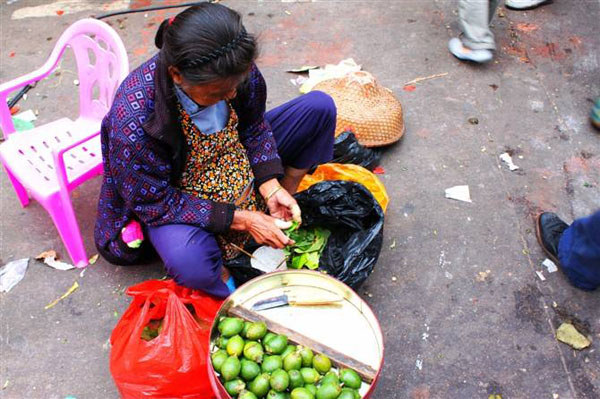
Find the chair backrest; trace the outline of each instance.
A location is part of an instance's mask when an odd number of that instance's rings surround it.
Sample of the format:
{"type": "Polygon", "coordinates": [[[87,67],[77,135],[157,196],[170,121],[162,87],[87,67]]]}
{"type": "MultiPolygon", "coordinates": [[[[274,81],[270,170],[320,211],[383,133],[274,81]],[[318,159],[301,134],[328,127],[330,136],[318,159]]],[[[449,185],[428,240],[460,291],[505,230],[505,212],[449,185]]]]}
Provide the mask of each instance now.
{"type": "Polygon", "coordinates": [[[120,83],[125,79],[129,70],[127,53],[123,43],[117,33],[107,24],[98,20],[89,18],[80,20],[73,24],[61,35],[55,48],[62,54],[67,46],[73,50],[78,68],[80,117],[101,120],[108,111],[112,103],[114,95],[120,83]]]}

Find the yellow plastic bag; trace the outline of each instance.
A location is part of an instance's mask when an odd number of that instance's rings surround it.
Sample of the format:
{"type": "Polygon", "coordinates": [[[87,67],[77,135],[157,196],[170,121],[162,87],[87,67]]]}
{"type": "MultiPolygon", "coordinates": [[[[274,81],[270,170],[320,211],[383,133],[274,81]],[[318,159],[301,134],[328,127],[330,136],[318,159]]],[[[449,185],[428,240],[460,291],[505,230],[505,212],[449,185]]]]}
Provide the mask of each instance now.
{"type": "Polygon", "coordinates": [[[315,172],[311,175],[307,174],[300,183],[298,191],[302,191],[321,181],[332,180],[341,180],[357,182],[365,186],[371,192],[382,208],[385,213],[389,200],[387,192],[383,184],[376,175],[361,166],[350,164],[344,164],[331,163],[318,166],[315,172]]]}

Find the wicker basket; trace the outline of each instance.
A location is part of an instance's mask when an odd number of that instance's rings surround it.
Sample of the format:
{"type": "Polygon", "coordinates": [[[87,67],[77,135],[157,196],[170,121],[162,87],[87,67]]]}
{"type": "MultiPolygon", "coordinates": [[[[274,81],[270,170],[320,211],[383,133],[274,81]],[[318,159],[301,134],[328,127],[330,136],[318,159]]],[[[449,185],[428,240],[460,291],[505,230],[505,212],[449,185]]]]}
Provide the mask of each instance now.
{"type": "Polygon", "coordinates": [[[337,121],[335,137],[345,131],[352,130],[360,143],[368,147],[375,147],[388,145],[397,141],[403,136],[404,128],[402,106],[389,89],[380,86],[372,75],[367,72],[362,71],[352,73],[342,78],[330,79],[317,84],[313,89],[327,93],[333,98],[337,108],[337,121]]]}

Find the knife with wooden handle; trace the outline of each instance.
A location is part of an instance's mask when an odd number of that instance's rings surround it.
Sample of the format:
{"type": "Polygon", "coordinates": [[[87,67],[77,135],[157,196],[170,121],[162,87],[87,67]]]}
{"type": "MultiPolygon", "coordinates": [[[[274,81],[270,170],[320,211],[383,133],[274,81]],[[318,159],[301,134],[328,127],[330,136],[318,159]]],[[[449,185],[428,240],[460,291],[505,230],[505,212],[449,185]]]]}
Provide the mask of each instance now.
{"type": "Polygon", "coordinates": [[[336,296],[324,297],[300,298],[292,295],[285,294],[259,301],[258,301],[252,306],[252,310],[257,311],[269,309],[286,306],[318,306],[341,305],[342,300],[344,299],[336,296]]]}

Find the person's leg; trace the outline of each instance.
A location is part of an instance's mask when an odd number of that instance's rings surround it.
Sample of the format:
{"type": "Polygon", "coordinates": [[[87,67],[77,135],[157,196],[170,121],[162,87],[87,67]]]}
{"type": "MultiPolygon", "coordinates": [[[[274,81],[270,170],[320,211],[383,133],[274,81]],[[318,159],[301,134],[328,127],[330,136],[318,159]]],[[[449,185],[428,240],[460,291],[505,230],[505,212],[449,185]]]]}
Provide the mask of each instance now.
{"type": "Polygon", "coordinates": [[[496,12],[497,7],[500,0],[489,0],[489,6],[488,21],[488,25],[492,23],[491,22],[496,12]]]}
{"type": "Polygon", "coordinates": [[[199,227],[189,225],[176,224],[148,228],[147,236],[163,261],[168,274],[179,284],[188,288],[197,289],[218,297],[225,297],[229,296],[229,290],[222,278],[222,254],[214,235],[199,227]]]}
{"type": "Polygon", "coordinates": [[[266,113],[266,118],[272,127],[279,154],[285,168],[285,176],[281,182],[282,186],[291,193],[295,193],[299,183],[308,170],[316,165],[330,161],[333,157],[333,148],[336,119],[336,107],[331,97],[323,92],[314,91],[288,102],[266,113]]]}
{"type": "Polygon", "coordinates": [[[593,290],[600,286],[600,210],[588,217],[576,220],[564,231],[560,239],[558,247],[558,256],[563,270],[573,285],[579,288],[587,290],[593,290]]]}
{"type": "Polygon", "coordinates": [[[460,0],[459,5],[459,23],[463,36],[461,39],[463,44],[471,50],[495,50],[495,43],[494,36],[490,29],[489,24],[495,12],[497,1],[473,0],[460,0]]]}

